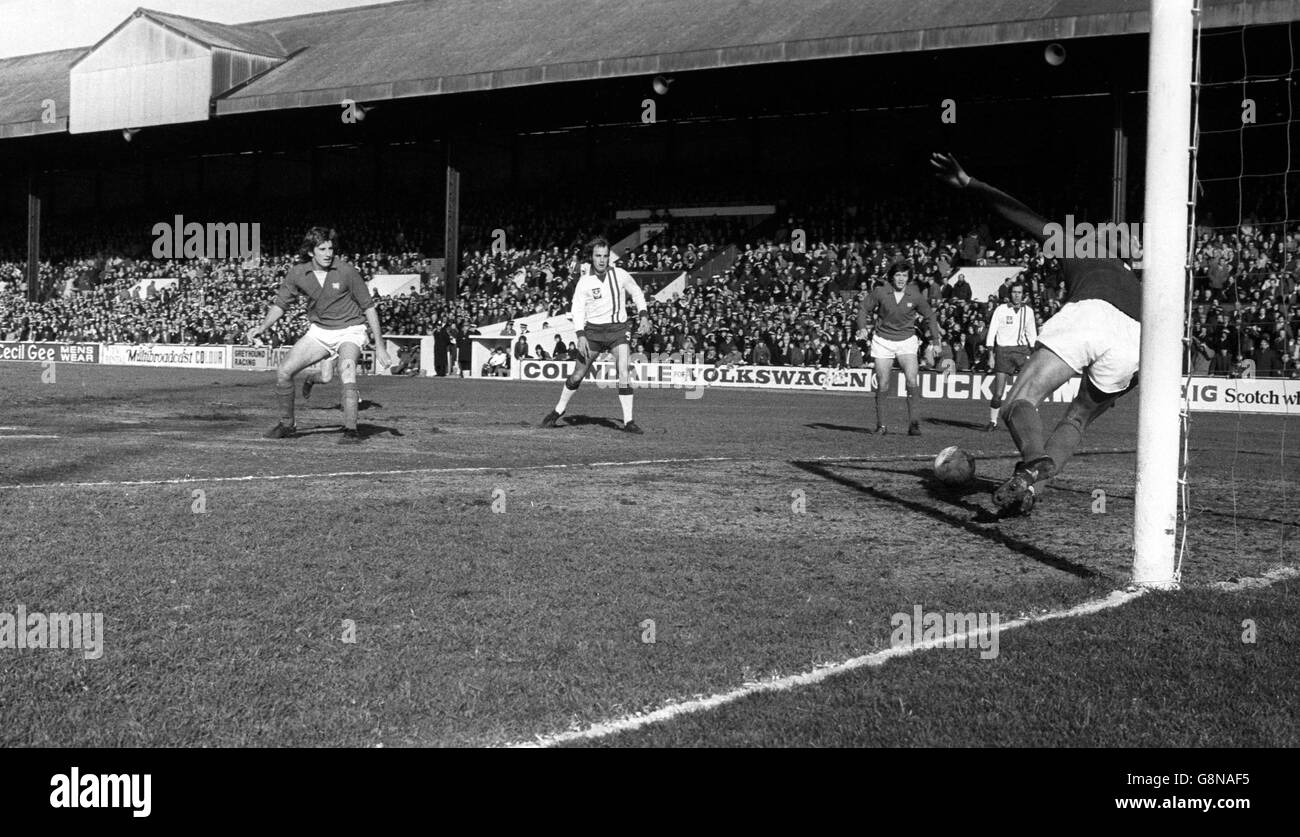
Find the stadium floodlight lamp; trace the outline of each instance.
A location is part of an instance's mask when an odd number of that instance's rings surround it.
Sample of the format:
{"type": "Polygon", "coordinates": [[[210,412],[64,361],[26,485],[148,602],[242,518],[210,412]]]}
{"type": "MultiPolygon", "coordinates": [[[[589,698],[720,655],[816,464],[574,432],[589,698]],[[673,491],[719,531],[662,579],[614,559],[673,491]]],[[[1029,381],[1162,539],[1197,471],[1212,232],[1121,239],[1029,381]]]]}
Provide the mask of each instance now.
{"type": "Polygon", "coordinates": [[[654,92],[658,95],[666,95],[673,80],[674,79],[661,75],[657,75],[653,80],[652,85],[654,92]]]}
{"type": "Polygon", "coordinates": [[[1060,43],[1052,43],[1047,46],[1044,51],[1044,58],[1047,63],[1052,66],[1060,66],[1066,59],[1066,50],[1060,43]]]}
{"type": "Polygon", "coordinates": [[[131,142],[135,134],[139,133],[141,129],[137,128],[126,128],[128,129],[123,129],[122,134],[124,141],[131,142]]]}

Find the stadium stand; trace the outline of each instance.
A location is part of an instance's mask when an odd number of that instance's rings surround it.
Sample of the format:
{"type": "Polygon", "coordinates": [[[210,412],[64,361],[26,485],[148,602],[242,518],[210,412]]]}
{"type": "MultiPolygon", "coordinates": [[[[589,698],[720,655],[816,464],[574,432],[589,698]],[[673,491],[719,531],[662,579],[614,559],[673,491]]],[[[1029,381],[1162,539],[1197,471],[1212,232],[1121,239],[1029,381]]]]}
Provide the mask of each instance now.
{"type": "MultiPolygon", "coordinates": [[[[834,206],[808,221],[809,230],[851,236],[829,241],[813,238],[805,253],[792,252],[788,238],[745,242],[727,271],[709,277],[653,311],[654,332],[643,341],[647,354],[678,355],[684,360],[750,362],[760,342],[774,365],[859,366],[870,363],[869,342],[855,340],[852,326],[858,294],[882,281],[883,272],[896,258],[911,258],[921,281],[932,284],[950,354],[959,370],[987,368],[982,333],[995,302],[955,298],[953,285],[936,282],[948,277],[962,238],[959,225],[939,239],[867,240],[870,228],[854,224],[854,214],[834,206]]],[[[0,330],[7,340],[217,344],[236,343],[256,320],[294,256],[286,245],[293,235],[272,230],[271,240],[283,243],[254,262],[135,259],[115,254],[111,236],[89,230],[101,254],[41,264],[48,291],[40,302],[28,302],[20,263],[0,261],[0,295],[5,305],[0,330]],[[180,280],[158,291],[147,283],[166,277],[180,280]]],[[[393,333],[431,335],[444,328],[466,335],[481,326],[544,312],[553,317],[564,316],[581,249],[573,243],[600,227],[598,218],[578,220],[563,211],[548,215],[529,208],[527,219],[512,227],[521,245],[498,253],[476,249],[463,252],[464,278],[459,295],[448,300],[434,282],[422,294],[382,299],[383,319],[393,333]]],[[[1296,376],[1300,351],[1300,261],[1295,250],[1300,233],[1283,239],[1255,234],[1225,235],[1206,230],[1197,246],[1196,299],[1188,310],[1194,336],[1213,352],[1252,358],[1265,338],[1279,357],[1256,374],[1296,376]]],[[[997,238],[980,245],[987,256],[978,261],[1023,266],[1028,299],[1042,322],[1059,306],[1059,284],[1052,261],[1043,259],[1033,242],[997,238]]],[[[721,244],[734,244],[741,231],[731,221],[713,225],[701,221],[684,225],[682,243],[636,250],[626,259],[631,269],[664,268],[683,271],[721,244]]],[[[426,261],[421,252],[398,252],[397,231],[405,227],[345,216],[339,224],[366,250],[351,257],[367,278],[377,273],[419,271],[426,261]]],[[[272,346],[291,341],[303,327],[290,313],[268,336],[272,346]]]]}

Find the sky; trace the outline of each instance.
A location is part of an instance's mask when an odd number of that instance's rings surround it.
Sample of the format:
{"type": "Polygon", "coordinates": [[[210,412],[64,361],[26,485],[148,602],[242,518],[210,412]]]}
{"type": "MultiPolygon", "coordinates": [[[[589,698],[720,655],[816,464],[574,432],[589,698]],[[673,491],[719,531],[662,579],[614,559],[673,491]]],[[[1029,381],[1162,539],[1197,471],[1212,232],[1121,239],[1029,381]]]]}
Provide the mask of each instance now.
{"type": "Polygon", "coordinates": [[[140,7],[223,23],[234,23],[373,4],[383,0],[0,0],[0,58],[93,45],[140,7]]]}

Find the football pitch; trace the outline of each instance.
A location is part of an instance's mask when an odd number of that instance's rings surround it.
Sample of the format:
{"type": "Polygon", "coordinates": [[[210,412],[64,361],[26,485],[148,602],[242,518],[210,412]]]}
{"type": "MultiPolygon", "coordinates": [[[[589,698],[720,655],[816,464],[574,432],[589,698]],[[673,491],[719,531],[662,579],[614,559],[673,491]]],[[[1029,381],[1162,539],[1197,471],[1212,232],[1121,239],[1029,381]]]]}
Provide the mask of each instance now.
{"type": "MultiPolygon", "coordinates": [[[[1011,470],[1014,448],[1005,430],[985,434],[986,403],[924,402],[923,437],[876,436],[870,396],[710,389],[694,400],[677,390],[638,390],[635,416],[645,435],[623,434],[616,392],[587,383],[570,404],[564,428],[539,427],[558,394],[557,384],[363,377],[362,446],[342,446],[338,385],[322,386],[298,408],[299,438],[263,440],[275,418],[271,374],[60,365],[50,384],[38,364],[0,363],[0,544],[4,580],[0,612],[102,613],[102,655],[92,660],[78,648],[0,648],[0,746],[483,746],[535,742],[613,721],[614,734],[571,741],[609,746],[1300,746],[1297,579],[1224,590],[1217,585],[1300,567],[1300,421],[1281,417],[1194,414],[1190,442],[1190,516],[1181,592],[1153,593],[1095,613],[1025,625],[1001,634],[992,655],[973,647],[927,649],[808,683],[791,677],[889,650],[897,614],[995,614],[1005,623],[1101,599],[1125,586],[1131,562],[1137,397],[1128,398],[1095,425],[1083,451],[1025,519],[994,520],[988,491],[1011,470]],[[930,459],[953,443],[979,457],[976,484],[953,491],[930,477],[930,459]],[[746,687],[772,686],[636,729],[622,720],[746,687]]],[[[891,429],[905,429],[903,400],[891,398],[891,429]]],[[[1043,408],[1050,428],[1065,405],[1043,408]]]]}

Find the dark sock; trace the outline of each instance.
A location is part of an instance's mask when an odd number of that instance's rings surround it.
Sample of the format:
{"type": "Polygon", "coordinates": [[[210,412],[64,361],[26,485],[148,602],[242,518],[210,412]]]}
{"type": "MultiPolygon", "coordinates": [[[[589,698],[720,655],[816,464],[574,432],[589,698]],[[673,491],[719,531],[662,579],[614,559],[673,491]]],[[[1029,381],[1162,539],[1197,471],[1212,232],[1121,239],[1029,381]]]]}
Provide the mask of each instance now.
{"type": "Polygon", "coordinates": [[[1063,471],[1066,463],[1077,449],[1083,438],[1083,425],[1073,420],[1067,415],[1056,427],[1046,443],[1046,455],[1051,457],[1053,464],[1053,476],[1063,471]]]}
{"type": "Polygon", "coordinates": [[[1044,430],[1041,417],[1037,406],[1025,400],[1017,400],[1008,407],[1006,418],[1006,424],[1019,451],[1024,462],[1029,463],[1046,455],[1044,445],[1044,430]]]}
{"type": "Polygon", "coordinates": [[[1046,444],[1046,455],[1053,459],[1053,475],[1061,473],[1064,469],[1066,463],[1076,451],[1083,439],[1089,425],[1099,416],[1111,408],[1116,401],[1097,402],[1081,386],[1081,395],[1071,404],[1062,420],[1057,425],[1046,444]]]}
{"type": "Polygon", "coordinates": [[[877,420],[877,426],[884,426],[883,418],[884,410],[884,401],[886,394],[884,388],[880,386],[875,393],[875,405],[877,420]]]}
{"type": "Polygon", "coordinates": [[[281,422],[288,425],[294,425],[294,403],[295,393],[292,381],[286,384],[277,383],[275,387],[275,393],[280,408],[281,422]]]}
{"type": "Polygon", "coordinates": [[[909,424],[916,423],[919,421],[916,407],[918,395],[918,388],[909,387],[907,389],[907,394],[906,398],[909,424]]]}
{"type": "Polygon", "coordinates": [[[356,383],[343,383],[342,387],[343,399],[343,413],[345,429],[356,429],[357,425],[359,398],[358,387],[356,383]]]}

